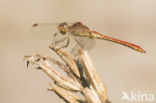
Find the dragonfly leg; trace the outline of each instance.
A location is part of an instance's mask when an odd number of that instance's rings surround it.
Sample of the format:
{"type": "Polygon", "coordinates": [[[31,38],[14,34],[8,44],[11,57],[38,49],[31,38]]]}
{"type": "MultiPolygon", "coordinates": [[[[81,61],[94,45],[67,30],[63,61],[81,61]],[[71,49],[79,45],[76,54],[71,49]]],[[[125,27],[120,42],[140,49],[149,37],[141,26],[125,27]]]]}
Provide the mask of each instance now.
{"type": "MultiPolygon", "coordinates": [[[[61,48],[65,48],[69,46],[69,37],[66,44],[66,45],[63,46],[57,49],[58,50],[61,48]]],[[[65,38],[65,40],[66,40],[66,39],[65,38]]]]}
{"type": "Polygon", "coordinates": [[[64,38],[60,39],[62,40],[55,41],[51,44],[53,45],[57,45],[62,42],[66,40],[68,38],[66,37],[64,38]]]}
{"type": "Polygon", "coordinates": [[[70,43],[69,37],[66,44],[67,45],[65,45],[59,48],[65,48],[69,46],[69,41],[70,43]]]}
{"type": "Polygon", "coordinates": [[[69,38],[67,37],[62,38],[61,40],[53,42],[52,45],[58,45],[60,43],[65,41],[66,40],[67,40],[66,44],[63,46],[58,48],[57,50],[61,49],[59,48],[64,48],[69,46],[69,38]]]}

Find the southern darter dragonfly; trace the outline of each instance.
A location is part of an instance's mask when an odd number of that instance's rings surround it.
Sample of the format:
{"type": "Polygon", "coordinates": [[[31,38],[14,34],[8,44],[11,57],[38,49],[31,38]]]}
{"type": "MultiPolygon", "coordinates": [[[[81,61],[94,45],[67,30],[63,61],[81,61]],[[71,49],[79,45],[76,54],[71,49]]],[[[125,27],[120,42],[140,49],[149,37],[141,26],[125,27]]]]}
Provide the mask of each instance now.
{"type": "Polygon", "coordinates": [[[95,31],[90,30],[89,28],[82,23],[81,22],[77,22],[73,23],[64,22],[62,23],[58,23],[60,24],[54,23],[39,23],[33,24],[32,29],[32,34],[42,39],[52,39],[53,43],[54,44],[56,45],[62,43],[64,44],[61,47],[61,48],[68,47],[68,46],[70,43],[71,39],[73,39],[76,43],[74,47],[72,48],[71,53],[75,55],[77,54],[79,50],[88,50],[92,49],[95,45],[95,39],[100,39],[109,41],[123,45],[139,52],[144,53],[146,52],[139,46],[135,44],[124,41],[110,37],[104,35],[95,31]],[[55,26],[55,31],[54,29],[55,26]]]}

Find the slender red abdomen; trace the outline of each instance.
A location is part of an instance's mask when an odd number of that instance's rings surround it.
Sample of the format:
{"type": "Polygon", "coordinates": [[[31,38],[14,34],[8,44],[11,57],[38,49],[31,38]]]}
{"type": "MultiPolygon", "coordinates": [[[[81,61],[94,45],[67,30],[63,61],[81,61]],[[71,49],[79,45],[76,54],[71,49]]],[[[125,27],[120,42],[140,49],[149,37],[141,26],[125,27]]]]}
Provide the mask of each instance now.
{"type": "Polygon", "coordinates": [[[142,53],[146,53],[146,51],[145,51],[139,46],[132,43],[131,43],[117,39],[111,37],[105,36],[95,31],[93,31],[91,32],[95,34],[94,37],[100,39],[108,40],[114,42],[128,47],[133,49],[142,53]]]}

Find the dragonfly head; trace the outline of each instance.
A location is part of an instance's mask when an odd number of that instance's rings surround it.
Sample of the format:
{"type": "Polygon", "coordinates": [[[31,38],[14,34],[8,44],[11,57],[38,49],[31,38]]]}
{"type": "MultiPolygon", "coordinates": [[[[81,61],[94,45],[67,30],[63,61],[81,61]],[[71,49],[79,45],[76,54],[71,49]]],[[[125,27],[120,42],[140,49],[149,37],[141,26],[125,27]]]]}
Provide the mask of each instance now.
{"type": "Polygon", "coordinates": [[[68,30],[68,24],[66,22],[62,22],[64,23],[60,23],[58,26],[58,29],[61,34],[66,34],[68,30]]]}

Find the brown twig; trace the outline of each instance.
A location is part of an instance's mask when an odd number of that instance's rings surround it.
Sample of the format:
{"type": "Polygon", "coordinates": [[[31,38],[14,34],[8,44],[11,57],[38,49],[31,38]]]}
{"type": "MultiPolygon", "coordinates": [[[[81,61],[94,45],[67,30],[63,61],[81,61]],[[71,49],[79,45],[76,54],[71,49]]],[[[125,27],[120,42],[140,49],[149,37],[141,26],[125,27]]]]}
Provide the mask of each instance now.
{"type": "Polygon", "coordinates": [[[40,69],[46,73],[54,82],[53,83],[49,83],[52,88],[53,89],[49,89],[53,91],[61,98],[66,102],[69,103],[109,103],[108,100],[105,87],[103,83],[96,72],[95,68],[87,52],[88,51],[82,51],[78,54],[78,58],[76,59],[73,55],[68,52],[63,50],[64,49],[57,49],[59,48],[53,45],[50,45],[50,49],[51,49],[60,56],[60,58],[64,61],[65,65],[59,61],[56,60],[50,57],[41,55],[40,54],[34,55],[28,55],[23,58],[27,61],[27,67],[29,64],[36,65],[38,69],[40,69]],[[50,63],[57,65],[60,69],[64,70],[67,75],[64,75],[56,71],[50,63]],[[82,94],[84,97],[84,99],[82,98],[79,99],[77,96],[75,96],[74,92],[82,94]]]}

